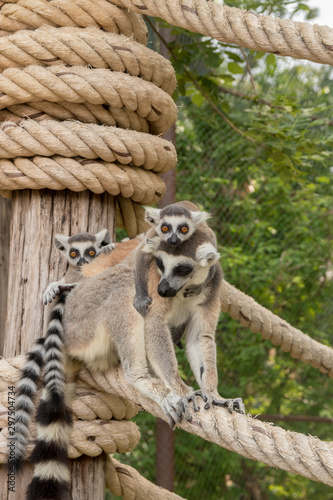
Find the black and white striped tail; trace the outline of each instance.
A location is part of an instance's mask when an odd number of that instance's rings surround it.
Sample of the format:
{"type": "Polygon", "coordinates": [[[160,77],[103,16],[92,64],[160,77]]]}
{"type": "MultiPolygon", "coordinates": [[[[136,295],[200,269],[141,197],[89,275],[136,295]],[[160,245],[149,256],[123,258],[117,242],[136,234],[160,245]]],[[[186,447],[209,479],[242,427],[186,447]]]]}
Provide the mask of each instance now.
{"type": "Polygon", "coordinates": [[[40,338],[36,342],[32,349],[27,356],[27,360],[21,370],[21,376],[19,381],[16,386],[15,415],[15,459],[10,459],[8,464],[10,467],[14,466],[17,473],[21,468],[23,458],[25,454],[28,441],[29,431],[29,425],[31,421],[31,417],[34,410],[34,402],[38,387],[37,385],[40,378],[41,370],[44,363],[44,338],[40,338]]]}
{"type": "Polygon", "coordinates": [[[38,432],[36,443],[30,459],[34,464],[34,475],[27,491],[27,500],[43,500],[47,499],[58,500],[67,498],[70,480],[69,466],[67,454],[72,423],[72,412],[65,402],[65,386],[63,343],[63,334],[62,317],[67,293],[63,293],[59,298],[50,316],[49,324],[44,343],[45,354],[44,358],[45,366],[43,380],[43,393],[37,411],[36,419],[38,432]]]}

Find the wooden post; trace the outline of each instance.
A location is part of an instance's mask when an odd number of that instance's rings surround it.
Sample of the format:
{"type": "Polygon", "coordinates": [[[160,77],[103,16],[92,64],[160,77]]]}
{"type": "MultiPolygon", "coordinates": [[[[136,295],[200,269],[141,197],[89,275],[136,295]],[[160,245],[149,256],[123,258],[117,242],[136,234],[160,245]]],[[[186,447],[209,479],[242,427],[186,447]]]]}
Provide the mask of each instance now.
{"type": "MultiPolygon", "coordinates": [[[[58,233],[69,235],[84,231],[95,233],[106,227],[114,240],[115,232],[115,199],[108,194],[95,195],[89,191],[75,193],[68,190],[60,191],[41,190],[37,191],[24,190],[13,192],[13,210],[11,226],[7,311],[4,345],[4,357],[9,358],[28,351],[36,339],[44,335],[47,322],[49,308],[45,308],[42,303],[42,295],[49,283],[62,277],[66,270],[66,263],[54,246],[54,236],[58,233]]],[[[81,461],[85,469],[80,471],[80,462],[73,464],[72,491],[74,500],[104,500],[105,492],[105,457],[87,458],[81,461]],[[99,478],[93,487],[93,497],[91,481],[95,477],[99,478]],[[85,471],[89,470],[89,476],[85,471]]],[[[16,478],[16,493],[7,492],[7,475],[6,466],[0,466],[0,500],[16,500],[24,498],[24,491],[31,478],[32,467],[27,464],[22,474],[16,478]]]]}
{"type": "Polygon", "coordinates": [[[5,330],[6,308],[7,304],[7,289],[8,280],[9,258],[10,236],[10,227],[12,203],[10,199],[6,199],[0,196],[0,355],[4,354],[3,353],[5,330]]]}

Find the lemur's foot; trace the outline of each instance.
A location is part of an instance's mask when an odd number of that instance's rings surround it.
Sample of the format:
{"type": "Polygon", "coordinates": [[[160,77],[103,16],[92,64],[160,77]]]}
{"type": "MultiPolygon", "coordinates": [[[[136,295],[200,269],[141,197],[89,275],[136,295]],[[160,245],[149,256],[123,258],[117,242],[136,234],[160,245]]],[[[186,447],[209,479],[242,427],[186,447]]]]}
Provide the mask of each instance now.
{"type": "Polygon", "coordinates": [[[184,406],[183,398],[175,395],[175,394],[171,393],[162,400],[162,409],[168,420],[169,425],[173,430],[177,423],[180,423],[182,419],[186,409],[184,406]]]}
{"type": "Polygon", "coordinates": [[[135,308],[141,315],[142,316],[146,316],[148,312],[150,306],[152,302],[152,300],[151,298],[147,296],[147,297],[137,299],[137,296],[135,299],[133,304],[135,308]]]}
{"type": "Polygon", "coordinates": [[[201,396],[205,403],[204,409],[208,409],[212,406],[217,406],[227,408],[230,413],[234,411],[239,412],[237,413],[245,414],[245,407],[242,401],[242,398],[228,399],[223,398],[216,394],[206,394],[202,391],[196,391],[196,395],[201,396]]]}
{"type": "Polygon", "coordinates": [[[245,407],[242,401],[242,398],[228,399],[220,398],[222,399],[213,399],[212,404],[213,405],[228,408],[229,413],[231,413],[234,411],[245,415],[245,407]]]}
{"type": "Polygon", "coordinates": [[[194,412],[198,412],[200,410],[200,406],[198,406],[196,400],[196,396],[201,396],[201,394],[197,394],[198,392],[202,392],[200,391],[195,391],[190,394],[184,397],[186,400],[188,406],[188,403],[192,403],[194,412]]]}

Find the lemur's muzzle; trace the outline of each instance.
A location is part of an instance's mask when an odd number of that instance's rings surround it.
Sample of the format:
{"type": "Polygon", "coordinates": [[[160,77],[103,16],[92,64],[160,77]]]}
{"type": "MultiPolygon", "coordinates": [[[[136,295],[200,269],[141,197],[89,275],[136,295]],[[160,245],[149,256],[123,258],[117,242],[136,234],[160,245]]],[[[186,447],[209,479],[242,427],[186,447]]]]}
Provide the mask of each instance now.
{"type": "Polygon", "coordinates": [[[168,239],[168,243],[174,246],[178,246],[181,242],[180,238],[178,238],[176,234],[172,234],[172,236],[168,239]]]}
{"type": "Polygon", "coordinates": [[[82,266],[82,265],[87,263],[87,260],[84,258],[80,258],[78,262],[77,261],[77,266],[82,266]]]}
{"type": "Polygon", "coordinates": [[[170,287],[169,283],[166,279],[162,279],[158,286],[158,294],[163,297],[173,297],[177,294],[177,290],[171,287],[170,287]]]}

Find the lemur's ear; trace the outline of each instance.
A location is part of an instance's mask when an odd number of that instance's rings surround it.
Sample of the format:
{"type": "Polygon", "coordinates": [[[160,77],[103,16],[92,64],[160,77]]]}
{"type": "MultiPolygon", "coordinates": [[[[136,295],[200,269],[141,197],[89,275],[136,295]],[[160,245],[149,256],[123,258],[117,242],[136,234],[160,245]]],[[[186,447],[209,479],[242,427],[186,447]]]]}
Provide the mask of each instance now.
{"type": "Polygon", "coordinates": [[[152,253],[156,252],[159,246],[160,240],[161,239],[157,236],[151,239],[146,237],[145,244],[141,249],[142,252],[145,253],[152,253]]]}
{"type": "Polygon", "coordinates": [[[64,235],[60,234],[56,234],[55,237],[54,242],[57,249],[62,252],[65,252],[68,246],[68,244],[69,236],[64,235]]]}
{"type": "Polygon", "coordinates": [[[96,243],[98,247],[102,247],[106,246],[111,243],[111,238],[108,230],[105,229],[99,232],[100,233],[95,234],[96,239],[96,243]]]}
{"type": "Polygon", "coordinates": [[[148,206],[146,206],[145,208],[144,206],[145,212],[145,220],[152,225],[157,225],[160,219],[160,214],[161,210],[159,209],[148,206]]]}
{"type": "Polygon", "coordinates": [[[211,217],[211,214],[207,212],[199,211],[191,211],[191,216],[195,227],[196,227],[211,217]]]}
{"type": "Polygon", "coordinates": [[[216,248],[210,243],[205,243],[200,246],[197,251],[196,255],[196,259],[202,267],[208,266],[210,267],[212,266],[219,260],[220,256],[219,252],[217,252],[216,248]]]}

